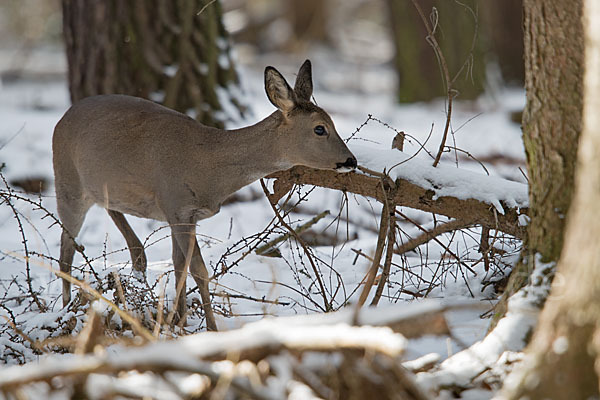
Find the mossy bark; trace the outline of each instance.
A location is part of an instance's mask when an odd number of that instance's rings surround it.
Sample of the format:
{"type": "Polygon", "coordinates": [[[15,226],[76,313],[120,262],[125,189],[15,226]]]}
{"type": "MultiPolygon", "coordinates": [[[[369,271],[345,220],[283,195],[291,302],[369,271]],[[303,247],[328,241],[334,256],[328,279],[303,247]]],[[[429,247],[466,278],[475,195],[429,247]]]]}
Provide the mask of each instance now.
{"type": "Polygon", "coordinates": [[[583,61],[584,53],[582,15],[582,0],[567,2],[560,0],[524,0],[525,68],[525,83],[527,94],[527,103],[523,117],[523,137],[527,158],[530,206],[529,213],[530,221],[526,243],[521,260],[511,275],[506,291],[497,307],[494,322],[504,315],[508,298],[526,284],[533,269],[537,254],[543,263],[558,262],[563,244],[565,222],[574,192],[574,176],[579,138],[582,127],[583,97],[583,61]]]}
{"type": "Polygon", "coordinates": [[[182,112],[188,113],[207,125],[222,127],[225,120],[238,117],[244,110],[236,91],[230,91],[230,85],[237,85],[238,79],[230,53],[230,46],[227,33],[223,26],[220,2],[207,0],[134,0],[130,1],[110,0],[63,0],[63,26],[69,69],[69,86],[73,102],[92,95],[114,93],[133,95],[151,99],[182,112]],[[224,102],[232,103],[234,107],[225,107],[224,102]],[[226,115],[226,110],[237,115],[226,115]],[[219,90],[225,95],[217,96],[219,90]]]}

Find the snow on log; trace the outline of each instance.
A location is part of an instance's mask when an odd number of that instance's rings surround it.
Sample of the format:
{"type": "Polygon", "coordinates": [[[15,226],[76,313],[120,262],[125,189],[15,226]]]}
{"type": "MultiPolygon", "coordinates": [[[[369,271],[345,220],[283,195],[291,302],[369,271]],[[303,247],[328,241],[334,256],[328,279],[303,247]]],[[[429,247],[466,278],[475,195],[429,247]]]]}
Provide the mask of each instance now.
{"type": "MultiPolygon", "coordinates": [[[[291,398],[299,392],[324,398],[347,398],[349,391],[360,391],[361,398],[374,398],[382,393],[396,393],[402,398],[417,399],[427,398],[415,384],[413,375],[401,366],[400,361],[408,341],[391,328],[431,320],[431,316],[439,315],[443,319],[444,306],[435,300],[416,303],[357,310],[352,306],[340,312],[302,316],[264,319],[234,330],[222,332],[206,332],[182,337],[175,340],[153,342],[140,347],[116,345],[105,349],[97,346],[93,354],[51,355],[36,363],[0,368],[0,393],[35,393],[39,397],[48,397],[60,388],[69,390],[69,385],[82,384],[78,390],[85,390],[89,398],[112,398],[121,395],[139,397],[148,396],[148,385],[163,398],[198,397],[223,390],[223,382],[228,382],[226,389],[249,398],[270,399],[291,398]],[[360,324],[371,324],[362,326],[353,325],[353,320],[360,324]],[[50,380],[55,384],[46,385],[50,380]]],[[[422,334],[435,333],[422,324],[422,334]]]]}
{"type": "Polygon", "coordinates": [[[377,174],[388,174],[388,182],[380,176],[371,175],[366,172],[344,173],[298,166],[269,176],[276,179],[274,199],[278,200],[295,184],[307,184],[344,191],[374,198],[383,203],[391,184],[395,187],[391,190],[395,204],[438,214],[463,221],[496,229],[520,238],[525,236],[525,228],[520,217],[528,213],[528,190],[527,185],[454,167],[443,165],[434,168],[428,162],[411,157],[397,150],[387,150],[351,144],[350,149],[356,156],[363,171],[368,170],[373,171],[377,174]]]}
{"type": "Polygon", "coordinates": [[[385,171],[393,180],[405,180],[427,190],[431,190],[435,193],[432,199],[436,200],[443,197],[452,197],[462,200],[474,199],[492,205],[501,214],[505,214],[505,208],[528,208],[528,192],[527,185],[454,167],[442,165],[434,168],[429,162],[411,157],[404,153],[394,150],[383,150],[370,147],[354,145],[351,149],[362,165],[371,170],[379,172],[385,171]]]}

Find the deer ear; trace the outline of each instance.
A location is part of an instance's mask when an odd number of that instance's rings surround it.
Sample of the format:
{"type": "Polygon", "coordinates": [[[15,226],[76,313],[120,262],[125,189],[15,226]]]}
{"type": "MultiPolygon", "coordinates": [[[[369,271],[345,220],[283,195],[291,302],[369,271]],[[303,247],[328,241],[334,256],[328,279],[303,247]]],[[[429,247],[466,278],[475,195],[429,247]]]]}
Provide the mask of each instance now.
{"type": "Polygon", "coordinates": [[[298,99],[305,101],[310,102],[313,90],[312,75],[312,69],[310,60],[307,59],[302,65],[299,70],[296,80],[295,84],[294,91],[298,99]]]}
{"type": "Polygon", "coordinates": [[[275,68],[268,66],[265,70],[265,88],[267,96],[273,105],[283,112],[286,113],[292,110],[295,105],[295,95],[292,89],[281,74],[275,68]]]}

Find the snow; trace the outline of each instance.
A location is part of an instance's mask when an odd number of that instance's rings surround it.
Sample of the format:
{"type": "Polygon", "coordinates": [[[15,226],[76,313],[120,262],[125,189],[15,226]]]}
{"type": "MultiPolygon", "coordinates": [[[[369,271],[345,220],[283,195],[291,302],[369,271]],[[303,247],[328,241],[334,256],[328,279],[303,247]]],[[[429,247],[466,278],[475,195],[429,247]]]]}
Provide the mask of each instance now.
{"type": "Polygon", "coordinates": [[[432,389],[447,386],[469,387],[473,379],[486,370],[493,367],[505,354],[523,350],[525,346],[527,337],[531,334],[536,324],[540,312],[539,303],[545,299],[550,289],[550,280],[545,273],[553,265],[542,263],[539,254],[536,258],[535,268],[531,275],[533,285],[527,285],[509,299],[507,312],[505,317],[499,320],[495,328],[482,340],[477,342],[468,348],[450,357],[442,362],[437,370],[430,372],[424,372],[417,374],[417,382],[423,386],[432,389]]]}
{"type": "MultiPolygon", "coordinates": [[[[250,363],[235,363],[229,360],[220,361],[212,364],[200,359],[222,354],[235,355],[247,350],[258,351],[282,346],[292,351],[305,349],[329,351],[340,348],[361,349],[367,352],[376,352],[396,357],[402,353],[406,346],[406,340],[386,327],[356,326],[335,322],[339,319],[334,313],[325,317],[314,315],[321,322],[304,325],[287,323],[286,319],[266,319],[245,325],[241,329],[218,333],[208,332],[186,336],[174,341],[160,341],[141,347],[123,347],[110,349],[91,355],[75,355],[67,358],[47,357],[39,362],[5,368],[0,375],[0,387],[10,382],[45,380],[44,376],[67,375],[80,371],[96,372],[88,388],[92,398],[101,398],[104,386],[114,388],[113,384],[139,396],[151,394],[160,398],[168,398],[172,388],[165,387],[145,374],[135,373],[118,380],[100,375],[103,371],[118,371],[130,369],[142,370],[153,366],[166,369],[173,368],[183,371],[196,371],[205,373],[213,380],[220,376],[236,379],[232,369],[242,375],[251,375],[256,367],[250,363]],[[156,395],[166,389],[164,394],[156,395]]],[[[284,372],[283,379],[274,380],[268,389],[254,388],[268,398],[282,398],[285,389],[279,382],[290,383],[292,377],[285,373],[286,364],[274,362],[274,368],[284,372]]],[[[183,378],[188,392],[198,391],[206,384],[206,380],[193,376],[183,378]]],[[[290,390],[303,392],[299,386],[290,390]]]]}
{"type": "Polygon", "coordinates": [[[561,337],[556,338],[553,343],[552,346],[553,351],[557,354],[561,354],[565,353],[568,349],[569,345],[568,339],[563,336],[559,336],[561,337]]]}
{"type": "Polygon", "coordinates": [[[386,150],[378,148],[352,144],[350,148],[357,158],[360,165],[379,172],[387,172],[392,179],[403,179],[421,187],[435,192],[434,199],[446,196],[453,197],[464,200],[469,199],[475,199],[493,205],[500,214],[504,214],[503,204],[511,208],[520,208],[528,206],[528,192],[527,185],[458,168],[445,165],[434,167],[430,163],[407,154],[394,150],[386,150]]]}
{"type": "MultiPolygon", "coordinates": [[[[480,262],[474,266],[477,277],[451,263],[444,247],[434,241],[404,256],[394,255],[391,279],[378,308],[358,317],[361,324],[382,325],[389,317],[406,317],[462,304],[469,306],[445,312],[455,340],[430,336],[406,340],[383,327],[350,328],[354,305],[370,261],[356,255],[352,248],[371,256],[374,252],[380,205],[371,200],[316,188],[300,206],[306,211],[290,213],[289,223],[296,227],[324,209],[331,213],[313,228],[315,232],[336,237],[335,246],[316,246],[314,250],[330,302],[337,311],[335,324],[319,330],[319,324],[330,315],[320,315],[323,300],[315,289],[314,273],[294,243],[286,242],[279,248],[285,258],[269,258],[246,253],[252,236],[272,225],[273,213],[259,185],[253,184],[238,193],[245,201],[224,206],[220,213],[198,225],[198,240],[210,272],[217,275],[210,289],[217,294],[214,301],[224,315],[218,314],[218,326],[225,330],[242,327],[233,343],[259,333],[267,340],[285,340],[276,331],[276,315],[288,326],[289,340],[330,340],[345,336],[404,356],[406,361],[434,353],[443,361],[441,371],[421,373],[418,379],[434,386],[433,380],[463,382],[508,352],[518,349],[535,319],[534,310],[525,300],[511,302],[508,321],[501,322],[491,336],[483,340],[488,321],[478,316],[491,307],[489,288],[482,292],[482,280],[489,278],[480,262]],[[460,350],[478,341],[477,346],[448,358],[448,348],[460,350]],[[352,223],[335,222],[341,207],[352,223]],[[405,290],[429,297],[415,301],[405,290]],[[219,275],[224,268],[231,268],[227,274],[219,275]]],[[[461,158],[457,169],[455,153],[446,153],[436,169],[426,151],[417,152],[435,126],[426,148],[437,149],[445,117],[443,102],[397,106],[394,102],[392,75],[388,67],[365,68],[351,63],[332,62],[325,53],[313,59],[316,100],[320,106],[329,111],[342,138],[348,138],[365,120],[369,113],[408,135],[404,153],[389,148],[396,132],[372,120],[348,143],[361,165],[402,178],[435,192],[436,197],[450,196],[487,202],[502,214],[504,207],[527,207],[527,182],[515,166],[504,163],[486,164],[489,177],[478,163],[461,158]]],[[[9,180],[40,176],[49,179],[50,187],[41,197],[42,206],[56,214],[52,177],[51,137],[53,128],[70,104],[65,80],[4,82],[0,91],[0,161],[7,164],[2,174],[9,180]]],[[[26,297],[23,247],[15,219],[8,207],[0,207],[0,302],[10,308],[20,329],[35,341],[59,336],[69,321],[75,321],[75,333],[83,326],[85,311],[63,311],[60,297],[61,281],[41,265],[57,267],[52,259],[31,257],[33,286],[50,309],[41,314],[26,297]]],[[[509,89],[471,103],[455,103],[453,144],[480,158],[501,154],[524,162],[520,128],[510,121],[508,113],[524,105],[524,92],[509,89]]],[[[132,278],[129,257],[124,240],[103,209],[94,206],[89,212],[78,239],[102,280],[116,270],[125,284],[132,285],[128,295],[152,296],[132,278]]],[[[158,297],[164,293],[168,310],[174,297],[169,231],[159,222],[128,217],[130,224],[145,244],[149,261],[147,279],[154,288],[153,296],[158,297]]],[[[233,128],[253,123],[274,111],[262,88],[262,67],[273,64],[292,82],[300,62],[267,58],[241,69],[241,82],[253,112],[229,124],[233,128]]],[[[14,201],[21,216],[30,250],[58,259],[60,231],[35,205],[14,201]]],[[[72,356],[56,354],[41,358],[28,345],[9,338],[19,338],[7,327],[0,338],[0,355],[6,364],[30,361],[42,367],[46,362],[68,368],[72,356]]],[[[158,359],[176,354],[200,356],[202,351],[223,343],[226,332],[205,343],[192,334],[171,343],[161,343],[143,356],[158,359]]],[[[444,246],[452,243],[452,250],[471,265],[481,258],[478,250],[478,229],[457,235],[453,242],[449,236],[439,237],[444,246]]],[[[127,378],[127,387],[136,388],[138,397],[164,390],[142,373],[127,378]]],[[[493,245],[507,253],[496,257],[497,265],[513,265],[520,243],[499,240],[493,245]]],[[[105,357],[125,363],[136,360],[136,350],[110,346],[105,357]]],[[[428,214],[403,207],[401,211],[429,230],[435,225],[428,214]]],[[[410,223],[400,222],[406,241],[422,232],[410,223]]],[[[190,393],[207,383],[194,375],[184,378],[190,393]]],[[[187,333],[204,331],[203,319],[192,315],[187,333]]],[[[89,384],[100,390],[108,378],[92,374],[89,384]]],[[[73,270],[74,277],[92,282],[86,268],[73,270]]],[[[284,232],[277,229],[259,240],[267,241],[284,232]]],[[[155,311],[143,301],[138,315],[155,311]]],[[[190,306],[200,298],[194,291],[187,300],[190,306]]],[[[18,371],[3,367],[0,379],[8,379],[4,372],[18,371]]],[[[299,385],[292,390],[301,397],[304,389],[299,385]]],[[[40,200],[36,195],[24,195],[34,203],[40,200]]],[[[319,359],[314,362],[335,363],[335,359],[319,359]]],[[[83,259],[77,255],[74,264],[83,266],[83,259]]],[[[420,362],[432,361],[435,356],[429,355],[420,362]]],[[[0,316],[12,317],[0,308],[0,316]]],[[[110,322],[121,325],[116,315],[110,322]]],[[[93,356],[86,361],[96,366],[93,356]]],[[[310,189],[303,188],[296,199],[310,189]]],[[[190,278],[188,288],[195,287],[190,278]]]]}
{"type": "Polygon", "coordinates": [[[173,65],[167,65],[163,66],[163,72],[167,77],[172,78],[176,75],[179,69],[179,65],[175,64],[173,65]]]}

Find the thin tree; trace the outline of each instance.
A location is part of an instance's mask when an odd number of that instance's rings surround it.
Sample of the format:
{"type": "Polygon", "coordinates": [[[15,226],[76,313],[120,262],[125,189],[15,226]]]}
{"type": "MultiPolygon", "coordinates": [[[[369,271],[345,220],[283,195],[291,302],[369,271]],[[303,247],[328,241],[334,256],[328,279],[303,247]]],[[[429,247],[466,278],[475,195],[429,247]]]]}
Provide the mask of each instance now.
{"type": "MultiPolygon", "coordinates": [[[[584,0],[585,48],[585,86],[583,122],[575,186],[575,193],[569,214],[562,253],[552,290],[543,310],[525,362],[525,370],[517,373],[516,385],[505,393],[509,399],[535,399],[590,399],[599,397],[600,347],[600,242],[600,221],[597,217],[600,213],[600,106],[600,4],[595,0],[584,0]]],[[[576,95],[573,87],[569,92],[576,95]]]]}
{"type": "Polygon", "coordinates": [[[583,55],[582,0],[566,2],[561,0],[524,0],[525,72],[525,86],[527,93],[527,103],[523,117],[523,137],[527,158],[530,203],[528,235],[522,259],[511,275],[507,289],[496,310],[496,320],[504,314],[508,298],[526,284],[537,259],[545,263],[554,263],[558,261],[563,245],[564,228],[574,189],[574,176],[583,109],[583,55]]]}

